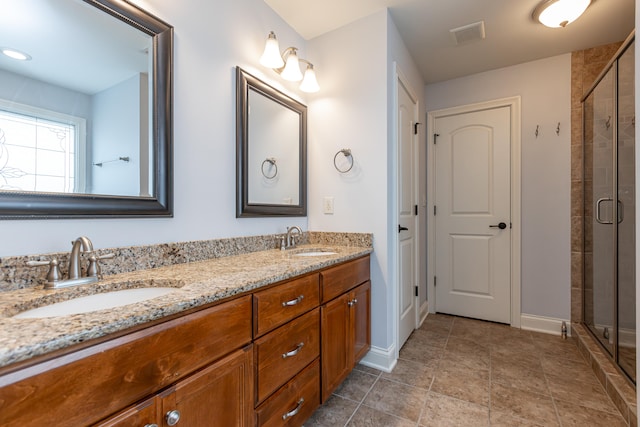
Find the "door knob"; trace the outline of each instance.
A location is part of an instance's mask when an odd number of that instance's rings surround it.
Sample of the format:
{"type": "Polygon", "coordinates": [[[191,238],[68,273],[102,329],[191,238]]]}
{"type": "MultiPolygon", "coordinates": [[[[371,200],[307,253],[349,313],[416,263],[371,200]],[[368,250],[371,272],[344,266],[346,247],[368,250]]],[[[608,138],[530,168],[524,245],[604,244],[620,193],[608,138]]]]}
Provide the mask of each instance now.
{"type": "Polygon", "coordinates": [[[407,231],[410,230],[406,227],[404,227],[400,225],[398,227],[399,233],[403,231],[407,231]]]}
{"type": "Polygon", "coordinates": [[[491,225],[488,227],[493,228],[498,228],[502,230],[503,230],[507,228],[507,224],[503,222],[498,223],[500,224],[495,225],[491,225]]]}

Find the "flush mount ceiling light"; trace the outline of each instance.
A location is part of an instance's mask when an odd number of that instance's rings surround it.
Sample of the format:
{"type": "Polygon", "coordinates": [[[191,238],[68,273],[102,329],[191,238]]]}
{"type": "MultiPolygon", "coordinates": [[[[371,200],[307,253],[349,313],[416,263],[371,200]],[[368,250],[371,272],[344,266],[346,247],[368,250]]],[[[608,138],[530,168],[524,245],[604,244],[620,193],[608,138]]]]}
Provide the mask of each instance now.
{"type": "Polygon", "coordinates": [[[590,4],[592,0],[545,0],[536,7],[533,13],[533,19],[550,28],[563,28],[581,16],[590,4]]]}
{"type": "Polygon", "coordinates": [[[300,85],[300,89],[305,92],[317,92],[319,89],[313,64],[306,60],[298,57],[296,47],[289,47],[281,54],[278,42],[275,34],[272,30],[268,36],[264,51],[260,59],[260,63],[265,66],[273,69],[282,76],[283,79],[290,81],[302,81],[300,85]],[[304,77],[300,69],[300,63],[306,64],[306,68],[304,77]]]}
{"type": "Polygon", "coordinates": [[[28,61],[32,59],[32,57],[28,54],[24,52],[20,51],[16,49],[6,47],[2,47],[0,50],[1,53],[6,56],[13,59],[23,61],[28,61]]]}

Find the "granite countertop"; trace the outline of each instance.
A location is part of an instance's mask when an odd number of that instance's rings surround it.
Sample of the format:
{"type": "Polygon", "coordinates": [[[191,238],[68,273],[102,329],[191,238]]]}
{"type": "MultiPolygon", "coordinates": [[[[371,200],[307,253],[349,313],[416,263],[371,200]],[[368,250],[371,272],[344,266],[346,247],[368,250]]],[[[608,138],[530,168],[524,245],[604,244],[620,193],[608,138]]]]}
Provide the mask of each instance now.
{"type": "Polygon", "coordinates": [[[352,247],[332,245],[302,245],[295,249],[285,251],[271,250],[238,255],[108,276],[98,283],[54,290],[26,289],[0,293],[0,367],[67,347],[190,309],[237,295],[253,291],[261,287],[317,270],[371,253],[371,247],[352,247]],[[176,291],[150,300],[120,307],[86,313],[47,318],[21,319],[11,317],[22,311],[78,297],[116,290],[150,286],[177,287],[176,291]],[[295,256],[299,252],[313,250],[332,251],[336,254],[315,257],[295,256]]]}

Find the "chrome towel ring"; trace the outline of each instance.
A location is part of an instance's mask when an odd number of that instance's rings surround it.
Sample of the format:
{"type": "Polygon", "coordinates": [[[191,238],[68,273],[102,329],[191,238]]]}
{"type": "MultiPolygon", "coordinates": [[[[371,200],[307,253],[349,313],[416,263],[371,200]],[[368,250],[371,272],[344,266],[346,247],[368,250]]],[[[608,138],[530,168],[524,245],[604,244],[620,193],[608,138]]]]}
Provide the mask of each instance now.
{"type": "Polygon", "coordinates": [[[275,158],[266,158],[262,163],[261,168],[261,172],[265,178],[269,179],[273,179],[277,176],[278,172],[278,169],[275,158]],[[265,172],[265,164],[271,165],[267,168],[267,172],[265,172]],[[269,173],[269,169],[273,169],[273,173],[269,173]]]}
{"type": "Polygon", "coordinates": [[[334,166],[338,172],[342,173],[346,173],[348,172],[353,168],[354,164],[354,158],[351,152],[351,149],[341,149],[335,154],[334,159],[334,166]],[[344,154],[343,155],[347,160],[348,158],[348,167],[343,166],[342,168],[338,166],[337,159],[340,154],[344,154]]]}

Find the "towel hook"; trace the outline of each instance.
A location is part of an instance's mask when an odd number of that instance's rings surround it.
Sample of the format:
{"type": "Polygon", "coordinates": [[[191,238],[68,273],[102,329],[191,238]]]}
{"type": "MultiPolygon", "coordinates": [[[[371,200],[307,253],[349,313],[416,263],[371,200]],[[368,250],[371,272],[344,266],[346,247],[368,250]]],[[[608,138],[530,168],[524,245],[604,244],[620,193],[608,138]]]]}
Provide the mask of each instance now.
{"type": "Polygon", "coordinates": [[[351,152],[351,149],[345,149],[347,148],[339,150],[335,155],[334,158],[334,166],[338,172],[342,173],[346,173],[350,171],[353,167],[354,163],[354,158],[351,152]],[[337,159],[339,154],[343,153],[341,154],[343,154],[345,158],[350,159],[350,160],[348,168],[340,168],[337,163],[337,159]]]}
{"type": "Polygon", "coordinates": [[[273,158],[267,158],[262,162],[261,167],[261,171],[264,177],[268,179],[273,179],[277,176],[278,172],[278,168],[276,163],[276,159],[272,157],[273,158]],[[272,174],[265,173],[265,164],[267,164],[271,165],[274,170],[272,174]]]}

